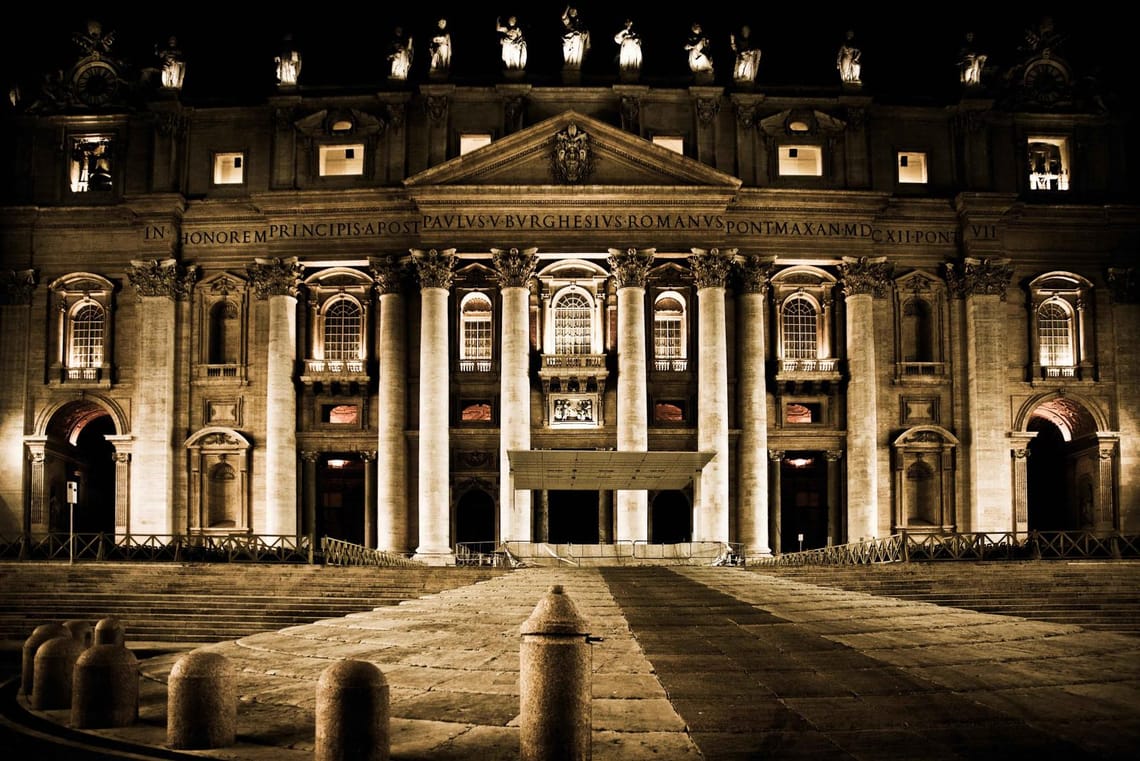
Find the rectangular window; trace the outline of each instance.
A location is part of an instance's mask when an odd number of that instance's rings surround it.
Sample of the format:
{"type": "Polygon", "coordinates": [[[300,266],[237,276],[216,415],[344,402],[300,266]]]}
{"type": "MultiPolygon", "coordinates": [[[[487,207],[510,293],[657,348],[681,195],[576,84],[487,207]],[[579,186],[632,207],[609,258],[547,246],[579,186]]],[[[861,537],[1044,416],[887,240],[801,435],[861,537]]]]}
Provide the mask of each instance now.
{"type": "Polygon", "coordinates": [[[822,150],[821,146],[805,145],[783,145],[778,148],[778,164],[780,176],[822,176],[822,150]]]}
{"type": "Polygon", "coordinates": [[[658,135],[652,137],[652,142],[656,145],[669,149],[679,154],[684,155],[684,141],[683,137],[671,135],[658,135]]]}
{"type": "Polygon", "coordinates": [[[654,403],[654,421],[658,423],[683,423],[686,419],[686,403],[682,400],[661,400],[654,403]]]}
{"type": "Polygon", "coordinates": [[[1028,137],[1028,170],[1029,190],[1034,191],[1066,191],[1070,188],[1071,170],[1068,139],[1063,137],[1037,137],[1028,137]]]}
{"type": "Polygon", "coordinates": [[[232,185],[241,184],[245,182],[244,169],[245,165],[243,152],[224,152],[215,154],[213,173],[213,184],[218,185],[232,185]]]}
{"type": "Polygon", "coordinates": [[[321,177],[334,176],[360,176],[364,174],[364,144],[341,144],[339,145],[320,145],[319,160],[319,173],[321,177]]]}
{"type": "Polygon", "coordinates": [[[69,174],[69,186],[71,191],[77,193],[87,193],[110,192],[113,188],[113,177],[112,173],[113,147],[112,137],[105,135],[74,136],[71,141],[71,156],[69,174]]]}
{"type": "Polygon", "coordinates": [[[473,423],[480,422],[492,422],[492,406],[490,400],[473,399],[466,399],[460,401],[460,420],[463,422],[473,423]]]}
{"type": "Polygon", "coordinates": [[[322,414],[322,422],[337,425],[350,425],[359,423],[359,406],[351,404],[325,404],[321,406],[322,414]]]}
{"type": "Polygon", "coordinates": [[[489,145],[492,141],[492,135],[489,133],[465,133],[460,135],[459,140],[459,151],[460,155],[464,155],[479,148],[489,145]]]}
{"type": "Polygon", "coordinates": [[[910,184],[925,184],[927,180],[927,169],[926,154],[921,152],[898,152],[898,182],[910,184]]]}

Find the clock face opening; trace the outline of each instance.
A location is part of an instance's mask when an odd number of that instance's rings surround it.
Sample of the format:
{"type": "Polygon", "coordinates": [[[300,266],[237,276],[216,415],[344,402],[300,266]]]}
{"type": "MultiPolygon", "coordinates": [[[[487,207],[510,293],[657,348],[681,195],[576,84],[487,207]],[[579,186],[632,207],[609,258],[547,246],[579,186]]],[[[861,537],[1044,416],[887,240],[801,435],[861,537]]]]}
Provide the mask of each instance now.
{"type": "Polygon", "coordinates": [[[94,61],[81,66],[76,72],[74,77],[75,91],[80,100],[89,105],[103,105],[111,100],[118,86],[118,78],[114,68],[105,62],[99,61],[94,61]]]}

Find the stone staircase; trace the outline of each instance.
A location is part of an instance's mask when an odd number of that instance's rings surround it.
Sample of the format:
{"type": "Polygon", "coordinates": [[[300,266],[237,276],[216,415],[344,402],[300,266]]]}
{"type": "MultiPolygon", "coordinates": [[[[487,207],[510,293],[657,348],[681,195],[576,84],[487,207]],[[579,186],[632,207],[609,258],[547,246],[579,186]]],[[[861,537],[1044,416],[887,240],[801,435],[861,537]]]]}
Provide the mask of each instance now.
{"type": "Polygon", "coordinates": [[[753,572],[783,576],[811,584],[977,611],[1080,626],[1090,629],[1140,635],[1140,560],[1042,560],[1038,561],[948,561],[897,563],[851,566],[750,566],[753,572]]]}
{"type": "Polygon", "coordinates": [[[489,567],[354,567],[293,564],[219,563],[209,564],[27,561],[0,563],[0,641],[20,646],[39,624],[79,619],[92,621],[114,616],[123,625],[127,642],[194,644],[235,639],[251,634],[366,611],[482,581],[508,571],[489,567]]]}

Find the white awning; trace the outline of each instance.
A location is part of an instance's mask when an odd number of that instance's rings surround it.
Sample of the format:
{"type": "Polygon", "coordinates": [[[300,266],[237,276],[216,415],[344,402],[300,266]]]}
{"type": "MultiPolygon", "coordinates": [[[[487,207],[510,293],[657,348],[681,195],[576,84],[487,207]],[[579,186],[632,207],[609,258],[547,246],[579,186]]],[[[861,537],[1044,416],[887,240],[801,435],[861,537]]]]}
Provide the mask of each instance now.
{"type": "Polygon", "coordinates": [[[582,450],[508,450],[508,456],[515,489],[574,490],[648,490],[681,489],[688,485],[714,456],[715,452],[669,451],[635,452],[631,451],[582,450]]]}

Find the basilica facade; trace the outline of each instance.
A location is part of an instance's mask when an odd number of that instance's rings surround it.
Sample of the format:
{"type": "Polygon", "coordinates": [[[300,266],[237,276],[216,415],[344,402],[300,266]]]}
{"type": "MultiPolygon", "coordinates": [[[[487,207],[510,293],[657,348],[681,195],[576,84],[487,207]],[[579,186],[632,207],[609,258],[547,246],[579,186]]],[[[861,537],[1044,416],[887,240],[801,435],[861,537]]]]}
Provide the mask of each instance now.
{"type": "Polygon", "coordinates": [[[575,546],[621,555],[667,546],[692,554],[729,546],[750,558],[910,532],[1140,531],[1140,307],[1133,123],[1083,90],[1081,75],[1056,49],[1026,50],[1001,79],[985,80],[972,59],[955,97],[943,103],[886,101],[849,73],[827,88],[764,87],[754,74],[647,83],[625,62],[609,83],[583,82],[569,66],[559,81],[532,81],[525,70],[504,68],[500,81],[470,83],[441,63],[420,79],[394,72],[370,88],[307,87],[297,58],[265,95],[227,103],[183,96],[182,77],[194,63],[132,76],[96,24],[76,58],[39,92],[11,98],[4,115],[6,188],[0,215],[0,535],[46,535],[74,530],[126,536],[329,537],[443,564],[474,543],[573,556],[575,546]]]}

